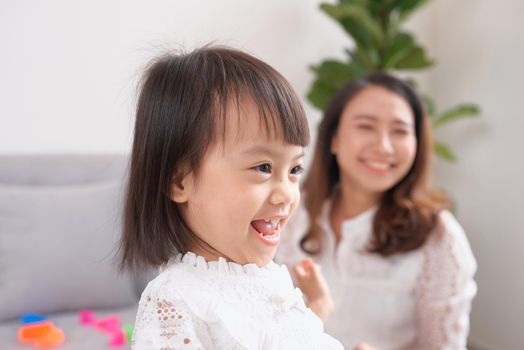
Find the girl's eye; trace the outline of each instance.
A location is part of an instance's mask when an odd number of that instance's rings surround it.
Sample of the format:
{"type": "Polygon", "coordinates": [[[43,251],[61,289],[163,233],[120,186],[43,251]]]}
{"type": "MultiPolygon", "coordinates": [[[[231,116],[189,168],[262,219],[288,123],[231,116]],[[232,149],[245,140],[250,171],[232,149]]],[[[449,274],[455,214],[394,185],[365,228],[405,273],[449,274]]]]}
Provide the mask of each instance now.
{"type": "Polygon", "coordinates": [[[291,171],[291,174],[294,175],[299,175],[303,173],[304,169],[301,165],[299,165],[294,167],[293,167],[291,171]]]}
{"type": "Polygon", "coordinates": [[[261,172],[270,174],[272,169],[272,168],[271,164],[267,163],[263,163],[263,164],[258,165],[254,167],[254,169],[261,172]]]}

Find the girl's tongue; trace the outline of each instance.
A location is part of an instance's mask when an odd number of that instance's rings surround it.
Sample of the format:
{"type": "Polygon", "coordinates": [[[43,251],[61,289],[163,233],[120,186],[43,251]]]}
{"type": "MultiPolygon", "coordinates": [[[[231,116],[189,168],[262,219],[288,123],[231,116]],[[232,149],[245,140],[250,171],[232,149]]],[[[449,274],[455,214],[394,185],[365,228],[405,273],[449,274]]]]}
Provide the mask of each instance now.
{"type": "Polygon", "coordinates": [[[257,221],[252,221],[251,224],[255,230],[265,236],[268,235],[273,235],[277,231],[278,225],[278,220],[269,221],[263,220],[255,220],[257,221]]]}

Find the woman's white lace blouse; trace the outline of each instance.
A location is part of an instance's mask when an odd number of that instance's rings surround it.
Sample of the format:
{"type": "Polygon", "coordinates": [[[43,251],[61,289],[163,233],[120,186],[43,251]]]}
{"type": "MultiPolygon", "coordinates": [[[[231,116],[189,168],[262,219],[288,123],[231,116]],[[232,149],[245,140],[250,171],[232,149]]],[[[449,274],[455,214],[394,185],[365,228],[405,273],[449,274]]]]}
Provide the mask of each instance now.
{"type": "Polygon", "coordinates": [[[287,269],[272,262],[261,269],[254,264],[243,265],[227,262],[221,258],[217,261],[206,262],[204,258],[191,253],[179,255],[162,268],[159,276],[149,283],[142,295],[139,305],[132,348],[136,350],[155,349],[169,350],[176,349],[343,349],[342,344],[323,332],[323,323],[305,305],[300,290],[294,288],[287,269]]]}
{"type": "MultiPolygon", "coordinates": [[[[344,221],[341,228],[342,239],[336,247],[334,234],[329,221],[331,202],[326,201],[319,223],[325,233],[325,251],[316,260],[321,266],[332,293],[335,305],[335,313],[326,323],[326,331],[341,341],[347,349],[353,349],[359,342],[366,342],[379,349],[387,350],[404,349],[465,349],[469,326],[469,316],[471,303],[477,289],[473,277],[476,270],[476,263],[463,229],[449,211],[440,212],[440,229],[433,233],[423,247],[414,251],[385,258],[379,255],[366,252],[366,246],[370,240],[375,209],[371,209],[352,219],[344,221]]],[[[306,210],[301,206],[282,233],[282,242],[277,253],[276,260],[292,266],[305,256],[298,244],[310,222],[306,210]]]]}

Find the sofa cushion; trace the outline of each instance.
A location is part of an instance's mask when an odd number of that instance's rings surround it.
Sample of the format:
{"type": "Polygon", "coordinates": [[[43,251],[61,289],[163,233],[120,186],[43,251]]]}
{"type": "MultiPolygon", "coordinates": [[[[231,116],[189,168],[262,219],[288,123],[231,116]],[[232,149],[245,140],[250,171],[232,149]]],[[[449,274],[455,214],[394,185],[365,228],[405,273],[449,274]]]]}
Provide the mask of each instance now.
{"type": "Polygon", "coordinates": [[[136,303],[136,297],[130,275],[119,275],[114,265],[114,255],[120,232],[120,219],[122,190],[120,181],[79,185],[42,187],[4,185],[0,184],[0,301],[0,321],[18,317],[22,314],[32,312],[45,313],[86,308],[116,307],[136,303]]]}

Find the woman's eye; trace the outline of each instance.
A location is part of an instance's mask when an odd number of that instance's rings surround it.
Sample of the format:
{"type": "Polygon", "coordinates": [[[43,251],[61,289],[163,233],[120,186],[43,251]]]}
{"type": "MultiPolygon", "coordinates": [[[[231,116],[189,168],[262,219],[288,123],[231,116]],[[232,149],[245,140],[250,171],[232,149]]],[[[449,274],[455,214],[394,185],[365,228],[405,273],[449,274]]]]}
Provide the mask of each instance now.
{"type": "Polygon", "coordinates": [[[406,135],[410,132],[408,130],[404,129],[397,129],[393,130],[393,132],[395,135],[406,135]]]}
{"type": "Polygon", "coordinates": [[[301,165],[297,166],[296,166],[292,168],[291,173],[293,175],[299,175],[303,173],[304,169],[301,165]]]}
{"type": "Polygon", "coordinates": [[[358,126],[357,124],[357,129],[362,130],[368,131],[373,130],[373,126],[366,124],[359,124],[358,126]]]}
{"type": "Polygon", "coordinates": [[[264,163],[259,165],[258,165],[254,167],[255,170],[260,171],[264,173],[271,173],[272,168],[270,163],[264,163]]]}

